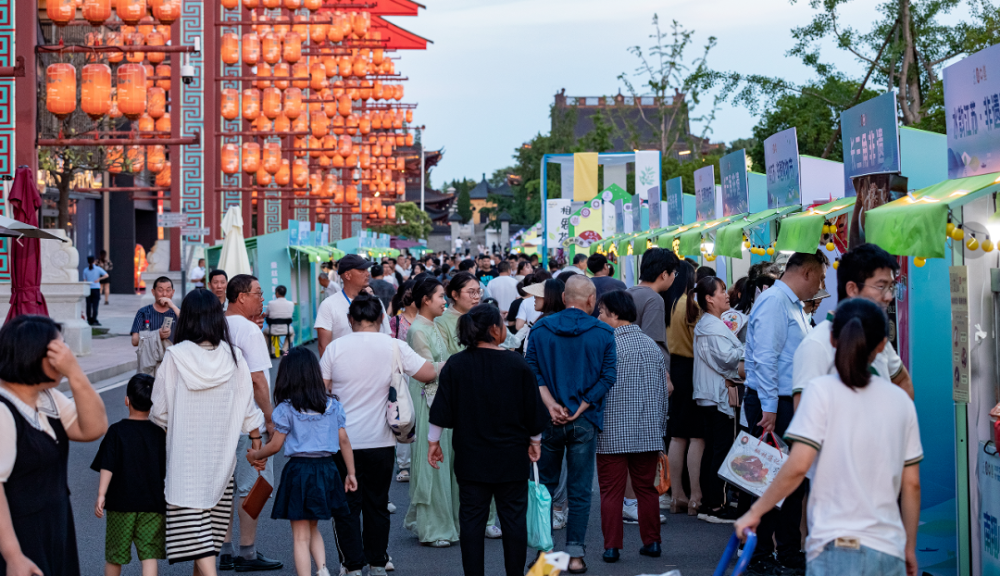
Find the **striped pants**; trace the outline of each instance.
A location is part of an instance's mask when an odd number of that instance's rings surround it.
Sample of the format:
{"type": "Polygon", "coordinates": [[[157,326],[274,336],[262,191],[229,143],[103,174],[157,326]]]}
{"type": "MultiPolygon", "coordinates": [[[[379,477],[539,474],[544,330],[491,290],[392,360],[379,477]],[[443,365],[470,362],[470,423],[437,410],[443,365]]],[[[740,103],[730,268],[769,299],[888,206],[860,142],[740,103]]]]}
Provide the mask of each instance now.
{"type": "Polygon", "coordinates": [[[223,543],[232,513],[234,484],[231,479],[220,501],[210,509],[194,509],[175,506],[168,503],[166,510],[166,555],[170,564],[218,555],[223,543]]]}

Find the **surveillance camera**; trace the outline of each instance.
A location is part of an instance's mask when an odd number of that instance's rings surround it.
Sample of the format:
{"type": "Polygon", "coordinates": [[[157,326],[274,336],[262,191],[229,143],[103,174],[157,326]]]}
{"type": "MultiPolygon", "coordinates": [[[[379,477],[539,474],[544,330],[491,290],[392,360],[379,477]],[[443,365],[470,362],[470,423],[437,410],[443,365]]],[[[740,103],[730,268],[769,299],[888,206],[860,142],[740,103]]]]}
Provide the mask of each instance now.
{"type": "Polygon", "coordinates": [[[189,85],[193,82],[195,74],[195,70],[194,66],[188,65],[182,65],[180,72],[184,83],[189,85]]]}

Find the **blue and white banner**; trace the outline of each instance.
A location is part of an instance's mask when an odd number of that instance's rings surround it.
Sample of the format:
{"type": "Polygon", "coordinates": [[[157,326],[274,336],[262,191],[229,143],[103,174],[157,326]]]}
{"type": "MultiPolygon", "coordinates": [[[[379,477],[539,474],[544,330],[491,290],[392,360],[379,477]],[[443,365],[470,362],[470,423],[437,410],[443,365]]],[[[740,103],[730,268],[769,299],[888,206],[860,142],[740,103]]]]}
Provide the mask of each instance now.
{"type": "Polygon", "coordinates": [[[682,184],[682,177],[676,177],[666,182],[666,201],[667,205],[666,216],[666,225],[671,226],[679,225],[683,224],[683,207],[682,184]]]}
{"type": "Polygon", "coordinates": [[[841,113],[841,126],[843,145],[845,196],[856,196],[855,189],[851,178],[878,173],[900,173],[901,163],[897,119],[897,100],[894,92],[888,92],[880,96],[870,99],[841,113]]]}
{"type": "Polygon", "coordinates": [[[741,214],[748,212],[749,191],[745,150],[742,149],[724,156],[720,160],[720,175],[722,191],[723,217],[741,214]]]}
{"type": "MultiPolygon", "coordinates": [[[[661,200],[661,152],[657,150],[640,150],[635,153],[635,185],[636,195],[652,205],[653,200],[661,200]]],[[[657,212],[656,225],[652,220],[653,213],[651,207],[650,216],[650,229],[659,227],[659,216],[657,212]]]]}
{"type": "Polygon", "coordinates": [[[799,168],[799,154],[797,144],[797,133],[794,127],[774,134],[764,141],[766,173],[767,177],[768,209],[799,205],[801,201],[800,191],[801,187],[799,168]]]}
{"type": "Polygon", "coordinates": [[[948,120],[947,127],[948,167],[950,179],[979,175],[1000,171],[1000,44],[996,44],[943,69],[945,109],[948,120]]]}
{"type": "Polygon", "coordinates": [[[696,196],[696,221],[700,222],[714,219],[716,216],[716,208],[714,166],[710,165],[700,169],[694,172],[694,176],[696,196]]]}

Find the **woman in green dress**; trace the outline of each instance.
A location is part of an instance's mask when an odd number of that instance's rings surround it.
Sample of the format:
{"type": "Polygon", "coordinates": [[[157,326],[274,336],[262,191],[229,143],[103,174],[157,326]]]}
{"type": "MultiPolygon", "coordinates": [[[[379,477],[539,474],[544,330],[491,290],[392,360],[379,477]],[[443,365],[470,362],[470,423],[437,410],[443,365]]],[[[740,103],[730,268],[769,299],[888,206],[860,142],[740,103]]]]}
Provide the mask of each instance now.
{"type": "MultiPolygon", "coordinates": [[[[439,469],[431,468],[427,457],[428,447],[427,438],[430,407],[437,389],[437,380],[424,384],[411,378],[409,384],[416,414],[415,441],[412,445],[409,491],[410,505],[404,520],[404,526],[415,533],[422,544],[437,547],[446,547],[459,540],[459,488],[453,472],[452,430],[444,430],[439,443],[445,458],[439,469]]],[[[411,293],[419,311],[409,329],[406,342],[415,351],[433,364],[439,373],[450,355],[449,349],[434,321],[445,312],[446,301],[442,284],[435,278],[428,276],[417,281],[411,293]]]]}
{"type": "Polygon", "coordinates": [[[450,302],[450,306],[438,317],[434,321],[447,347],[449,357],[465,349],[458,339],[457,329],[459,318],[473,307],[479,304],[483,293],[479,281],[470,272],[460,272],[454,276],[445,288],[445,294],[450,302]]]}

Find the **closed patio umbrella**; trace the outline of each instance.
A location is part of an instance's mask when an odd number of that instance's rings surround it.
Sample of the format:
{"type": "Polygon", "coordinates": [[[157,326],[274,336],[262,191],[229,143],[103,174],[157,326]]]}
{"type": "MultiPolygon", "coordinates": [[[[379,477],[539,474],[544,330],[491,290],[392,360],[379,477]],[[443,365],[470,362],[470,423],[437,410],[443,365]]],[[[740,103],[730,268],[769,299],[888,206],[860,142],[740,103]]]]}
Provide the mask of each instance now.
{"type": "Polygon", "coordinates": [[[252,274],[252,269],[248,258],[243,231],[244,224],[240,207],[234,205],[226,213],[222,222],[222,229],[225,236],[217,268],[225,271],[229,279],[238,274],[252,274]]]}
{"type": "MultiPolygon", "coordinates": [[[[40,242],[38,238],[21,237],[11,239],[11,307],[6,319],[8,321],[22,314],[31,314],[48,315],[46,301],[40,290],[41,278],[40,253],[40,242]]],[[[16,171],[15,178],[8,199],[15,220],[36,228],[38,224],[38,212],[41,201],[31,170],[26,166],[21,166],[16,171]]]]}

